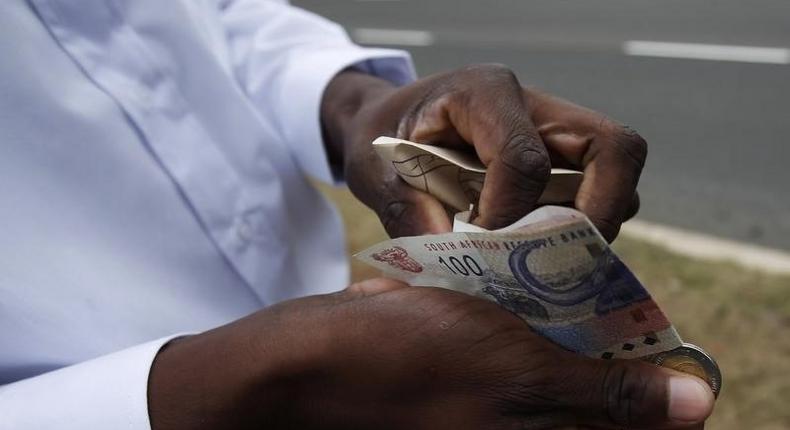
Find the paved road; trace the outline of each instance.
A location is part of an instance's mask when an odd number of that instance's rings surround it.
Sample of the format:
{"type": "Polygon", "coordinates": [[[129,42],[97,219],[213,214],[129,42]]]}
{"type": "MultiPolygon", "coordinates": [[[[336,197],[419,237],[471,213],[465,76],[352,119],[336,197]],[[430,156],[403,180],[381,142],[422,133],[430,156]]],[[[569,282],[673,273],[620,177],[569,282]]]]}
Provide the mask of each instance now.
{"type": "Polygon", "coordinates": [[[360,28],[421,30],[395,43],[426,46],[408,46],[422,75],[475,62],[502,62],[517,70],[523,83],[532,84],[606,113],[640,131],[650,144],[650,158],[639,189],[643,198],[642,219],[782,249],[790,250],[790,107],[790,64],[755,63],[763,60],[727,61],[632,56],[624,54],[623,43],[636,40],[790,48],[790,2],[783,0],[720,1],[676,0],[657,2],[651,0],[523,1],[424,0],[420,1],[372,0],[298,0],[294,3],[343,23],[352,35],[370,40],[370,33],[355,31],[360,28]]]}

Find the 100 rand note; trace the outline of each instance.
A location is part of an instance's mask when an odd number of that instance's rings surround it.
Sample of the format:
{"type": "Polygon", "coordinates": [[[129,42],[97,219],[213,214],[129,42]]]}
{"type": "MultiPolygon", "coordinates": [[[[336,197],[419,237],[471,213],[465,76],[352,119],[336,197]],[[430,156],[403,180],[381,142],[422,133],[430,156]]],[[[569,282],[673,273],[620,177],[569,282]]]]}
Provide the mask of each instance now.
{"type": "Polygon", "coordinates": [[[640,358],[679,347],[683,343],[674,328],[638,280],[609,248],[606,242],[583,214],[572,209],[544,206],[508,228],[496,231],[467,231],[396,239],[378,244],[354,256],[383,271],[385,275],[414,285],[442,287],[494,301],[524,319],[535,331],[567,349],[595,358],[640,358]]]}

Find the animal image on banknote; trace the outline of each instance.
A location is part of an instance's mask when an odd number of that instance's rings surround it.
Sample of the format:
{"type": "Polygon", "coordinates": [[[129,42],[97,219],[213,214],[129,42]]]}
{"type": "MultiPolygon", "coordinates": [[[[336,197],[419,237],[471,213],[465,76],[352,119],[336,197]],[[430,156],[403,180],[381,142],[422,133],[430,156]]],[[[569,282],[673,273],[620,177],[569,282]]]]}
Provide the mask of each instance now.
{"type": "Polygon", "coordinates": [[[487,232],[462,232],[395,239],[375,246],[358,254],[358,258],[380,269],[387,275],[415,285],[445,287],[491,300],[524,319],[535,331],[567,349],[597,358],[638,358],[679,347],[682,342],[672,325],[636,277],[609,248],[607,243],[583,214],[568,208],[546,207],[552,209],[537,209],[553,215],[543,217],[533,214],[540,221],[526,224],[514,230],[487,232]],[[380,255],[396,247],[399,258],[408,258],[419,263],[422,269],[418,272],[403,269],[382,260],[380,255]]]}
{"type": "Polygon", "coordinates": [[[385,262],[396,268],[416,273],[422,272],[422,266],[415,260],[409,256],[406,250],[398,246],[394,246],[394,247],[386,249],[378,253],[372,254],[372,258],[377,261],[385,262]]]}

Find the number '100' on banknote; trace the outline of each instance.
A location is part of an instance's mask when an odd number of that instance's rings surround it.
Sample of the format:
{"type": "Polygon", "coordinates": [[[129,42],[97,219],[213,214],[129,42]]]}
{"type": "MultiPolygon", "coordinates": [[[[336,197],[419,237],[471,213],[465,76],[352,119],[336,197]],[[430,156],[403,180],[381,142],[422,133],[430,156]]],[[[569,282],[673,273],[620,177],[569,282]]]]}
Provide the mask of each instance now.
{"type": "Polygon", "coordinates": [[[643,286],[615,254],[586,217],[579,212],[570,209],[547,206],[529,215],[525,222],[519,222],[509,228],[495,231],[459,231],[445,234],[398,238],[378,244],[356,255],[361,260],[383,271],[385,275],[413,285],[443,287],[491,300],[524,319],[533,330],[569,350],[597,358],[638,358],[673,349],[681,345],[682,341],[674,328],[643,286]]]}

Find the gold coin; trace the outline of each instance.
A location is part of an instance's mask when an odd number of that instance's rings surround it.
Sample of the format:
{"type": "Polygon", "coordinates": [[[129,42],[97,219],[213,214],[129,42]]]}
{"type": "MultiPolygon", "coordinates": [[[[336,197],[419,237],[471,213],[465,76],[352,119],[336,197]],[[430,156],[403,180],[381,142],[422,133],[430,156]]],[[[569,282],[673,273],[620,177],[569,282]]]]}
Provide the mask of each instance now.
{"type": "Polygon", "coordinates": [[[655,364],[695,376],[705,381],[711,388],[717,398],[722,386],[722,378],[720,370],[714,359],[701,348],[695,345],[689,343],[685,343],[676,349],[656,354],[649,359],[655,364]]]}

